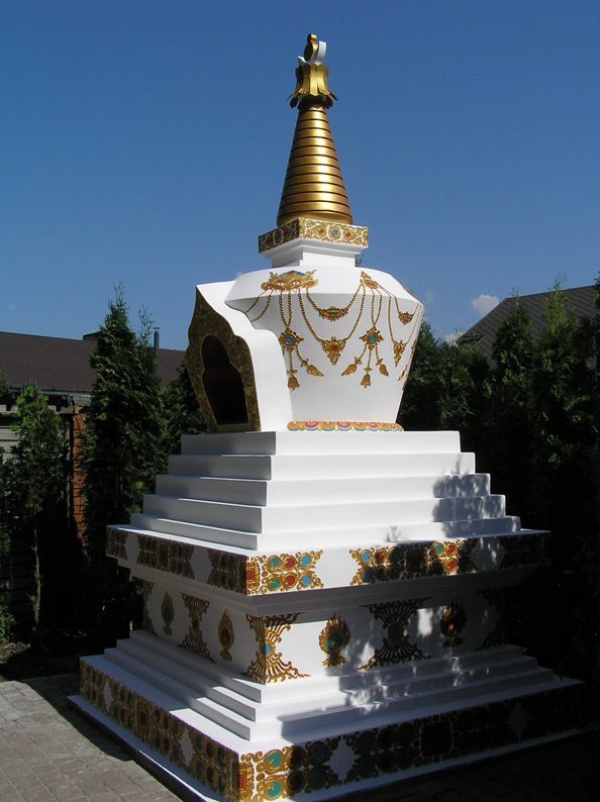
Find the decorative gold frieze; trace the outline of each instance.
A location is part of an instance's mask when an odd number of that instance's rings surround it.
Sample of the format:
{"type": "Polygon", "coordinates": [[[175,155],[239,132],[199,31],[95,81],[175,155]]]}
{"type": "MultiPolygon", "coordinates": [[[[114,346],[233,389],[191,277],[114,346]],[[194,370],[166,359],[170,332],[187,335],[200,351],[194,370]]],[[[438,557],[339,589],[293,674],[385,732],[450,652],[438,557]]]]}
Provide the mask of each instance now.
{"type": "Polygon", "coordinates": [[[190,562],[194,549],[193,545],[163,539],[147,535],[137,534],[139,549],[137,559],[137,564],[179,576],[193,578],[193,572],[190,562]]]}
{"type": "Polygon", "coordinates": [[[403,427],[399,424],[383,422],[340,421],[289,421],[287,427],[289,431],[338,431],[403,432],[403,427]]]}
{"type": "Polygon", "coordinates": [[[95,708],[128,730],[136,737],[153,748],[171,762],[214,791],[232,801],[241,799],[239,776],[240,760],[237,754],[180,719],[174,712],[165,710],[89,664],[83,659],[81,665],[81,695],[95,708]]]}
{"type": "Polygon", "coordinates": [[[363,248],[368,248],[368,228],[364,226],[356,226],[345,223],[301,217],[297,218],[259,236],[259,252],[263,253],[282,244],[299,239],[316,240],[331,243],[342,243],[359,246],[363,248]]]}
{"type": "Polygon", "coordinates": [[[207,553],[210,565],[210,570],[207,582],[210,585],[231,591],[244,594],[246,593],[246,562],[247,558],[242,555],[229,553],[212,549],[207,549],[207,553]]]}
{"type": "Polygon", "coordinates": [[[128,533],[115,527],[107,527],[106,554],[107,556],[126,561],[127,557],[126,545],[128,533]]]}

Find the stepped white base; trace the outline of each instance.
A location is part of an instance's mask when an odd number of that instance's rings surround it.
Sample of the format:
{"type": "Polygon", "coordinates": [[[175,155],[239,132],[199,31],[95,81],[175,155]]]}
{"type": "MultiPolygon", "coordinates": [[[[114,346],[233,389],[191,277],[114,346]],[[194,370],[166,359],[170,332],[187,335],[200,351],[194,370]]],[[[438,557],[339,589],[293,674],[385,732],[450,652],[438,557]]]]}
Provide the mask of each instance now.
{"type": "Polygon", "coordinates": [[[139,754],[200,799],[241,800],[327,798],[574,734],[579,727],[578,694],[580,682],[559,678],[510,645],[416,664],[410,663],[360,676],[308,678],[270,687],[211,666],[141,631],[101,656],[85,658],[82,664],[82,696],[72,699],[77,706],[123,740],[139,754]]]}
{"type": "Polygon", "coordinates": [[[182,456],[171,457],[169,474],[158,478],[156,495],[146,497],[143,511],[128,524],[110,528],[107,551],[143,582],[145,627],[102,655],[83,659],[81,695],[73,701],[182,789],[198,798],[244,802],[284,798],[297,800],[328,798],[564,736],[577,730],[579,682],[558,678],[507,642],[511,586],[547,560],[545,532],[521,529],[519,519],[505,513],[503,496],[491,495],[489,476],[475,473],[474,456],[461,453],[457,432],[302,432],[298,431],[208,435],[183,438],[182,456]]]}

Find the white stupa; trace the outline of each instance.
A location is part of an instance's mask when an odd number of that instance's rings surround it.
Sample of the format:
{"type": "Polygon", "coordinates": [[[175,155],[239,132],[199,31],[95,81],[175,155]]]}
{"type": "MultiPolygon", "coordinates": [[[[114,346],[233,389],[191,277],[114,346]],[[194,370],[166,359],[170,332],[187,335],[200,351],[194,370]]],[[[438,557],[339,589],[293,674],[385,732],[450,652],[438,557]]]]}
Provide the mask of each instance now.
{"type": "Polygon", "coordinates": [[[108,552],[144,584],[145,627],[102,655],[83,659],[79,708],[113,732],[159,773],[201,800],[326,799],[555,738],[577,730],[577,682],[558,678],[508,642],[507,595],[522,577],[546,561],[546,532],[521,529],[519,519],[505,513],[504,497],[490,493],[489,476],[475,472],[474,454],[462,453],[457,432],[404,432],[395,422],[422,316],[422,305],[390,275],[355,263],[367,243],[367,229],[354,225],[327,119],[332,100],[323,59],[325,45],[311,35],[299,64],[293,102],[299,113],[276,229],[259,238],[259,247],[272,266],[227,282],[198,286],[187,364],[212,434],[183,437],[181,455],[171,457],[168,475],[157,477],[156,494],[145,497],[143,512],[109,531],[108,552]]]}

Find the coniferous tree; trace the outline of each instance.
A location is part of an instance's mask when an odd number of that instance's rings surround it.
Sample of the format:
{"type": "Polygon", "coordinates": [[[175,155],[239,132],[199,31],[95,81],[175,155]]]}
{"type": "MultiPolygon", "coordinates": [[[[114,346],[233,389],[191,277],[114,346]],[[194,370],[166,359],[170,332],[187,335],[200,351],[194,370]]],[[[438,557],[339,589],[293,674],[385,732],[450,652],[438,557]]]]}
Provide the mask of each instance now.
{"type": "Polygon", "coordinates": [[[531,319],[517,298],[511,312],[499,326],[493,346],[494,368],[492,378],[490,417],[487,433],[489,460],[495,487],[506,496],[509,511],[522,516],[528,525],[535,525],[531,520],[531,475],[534,445],[532,384],[536,351],[531,328],[531,319]]]}
{"type": "Polygon", "coordinates": [[[424,321],[420,329],[410,373],[406,385],[397,421],[406,429],[415,430],[437,430],[441,427],[440,399],[442,384],[442,368],[444,357],[440,345],[434,336],[428,323],[424,321]]]}
{"type": "MultiPolygon", "coordinates": [[[[27,384],[16,399],[17,421],[12,427],[19,437],[12,451],[11,457],[2,467],[2,509],[3,527],[13,549],[31,549],[33,553],[33,586],[31,595],[33,631],[34,638],[39,636],[40,628],[45,622],[43,600],[47,583],[57,585],[53,555],[63,547],[67,529],[64,502],[65,480],[65,443],[63,425],[59,415],[49,407],[47,398],[36,389],[33,384],[27,384]]],[[[26,622],[16,622],[21,624],[21,635],[26,622]]]]}
{"type": "Polygon", "coordinates": [[[163,389],[163,401],[165,412],[167,435],[167,450],[169,454],[179,453],[182,434],[198,434],[206,431],[206,423],[202,414],[185,365],[181,364],[176,377],[163,389]]]}
{"type": "Polygon", "coordinates": [[[461,437],[461,446],[464,451],[474,451],[477,456],[478,467],[482,470],[482,465],[487,465],[486,433],[489,414],[490,392],[490,370],[486,359],[476,347],[470,344],[461,345],[442,342],[440,346],[442,356],[439,403],[441,429],[459,430],[461,437]]]}
{"type": "Polygon", "coordinates": [[[91,403],[87,409],[82,448],[86,530],[86,545],[90,566],[87,595],[96,630],[109,640],[126,632],[130,622],[137,612],[135,588],[126,582],[127,572],[119,570],[115,559],[105,557],[106,526],[128,523],[131,513],[140,510],[143,494],[152,489],[155,475],[163,469],[165,461],[165,430],[160,381],[157,371],[156,359],[150,345],[150,321],[144,316],[140,333],[135,333],[131,327],[122,290],[118,288],[99,333],[97,347],[90,360],[97,373],[91,403]]]}
{"type": "MultiPolygon", "coordinates": [[[[577,320],[567,307],[560,285],[556,285],[545,312],[548,327],[539,338],[537,363],[533,381],[536,441],[533,490],[537,516],[541,525],[552,529],[557,540],[565,537],[576,538],[583,534],[587,538],[594,525],[596,511],[594,502],[596,425],[595,416],[595,363],[593,321],[577,320]],[[573,533],[573,509],[577,510],[578,532],[573,533]]],[[[562,558],[567,558],[567,551],[559,549],[562,558]]],[[[576,552],[572,547],[568,552],[572,556],[576,552]]]]}

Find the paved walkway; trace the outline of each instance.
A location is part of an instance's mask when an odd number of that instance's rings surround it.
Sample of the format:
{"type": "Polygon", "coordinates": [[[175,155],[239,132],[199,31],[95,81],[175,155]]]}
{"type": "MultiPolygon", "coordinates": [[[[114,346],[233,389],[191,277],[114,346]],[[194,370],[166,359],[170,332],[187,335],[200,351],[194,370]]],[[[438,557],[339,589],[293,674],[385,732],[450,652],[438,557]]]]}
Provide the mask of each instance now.
{"type": "MultiPolygon", "coordinates": [[[[0,802],[175,802],[178,798],[133,761],[130,756],[68,705],[67,696],[78,692],[78,682],[74,673],[21,681],[0,683],[0,802]]],[[[393,785],[377,791],[346,796],[347,802],[356,802],[368,796],[370,802],[583,802],[597,798],[600,782],[600,736],[592,734],[480,763],[458,770],[448,771],[393,785]]]]}

